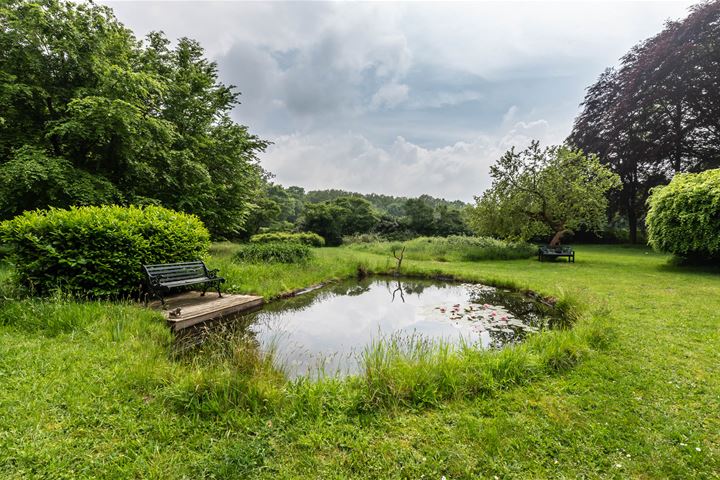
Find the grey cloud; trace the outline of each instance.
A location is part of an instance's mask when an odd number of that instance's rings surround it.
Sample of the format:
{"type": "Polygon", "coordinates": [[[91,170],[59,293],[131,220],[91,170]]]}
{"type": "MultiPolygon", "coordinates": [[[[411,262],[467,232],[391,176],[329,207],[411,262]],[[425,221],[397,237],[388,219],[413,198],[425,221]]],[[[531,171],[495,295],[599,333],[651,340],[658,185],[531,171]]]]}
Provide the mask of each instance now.
{"type": "Polygon", "coordinates": [[[584,88],[634,44],[661,29],[665,18],[682,16],[691,2],[546,2],[518,3],[512,2],[441,4],[258,2],[102,2],[112,5],[118,17],[141,36],[151,30],[164,30],[171,39],[186,36],[198,39],[219,65],[222,81],[239,87],[242,103],[233,113],[234,118],[275,144],[261,160],[266,168],[276,173],[280,182],[314,188],[336,187],[393,194],[430,194],[468,200],[488,185],[487,166],[514,143],[522,146],[534,137],[553,144],[565,138],[584,94],[584,88]]]}

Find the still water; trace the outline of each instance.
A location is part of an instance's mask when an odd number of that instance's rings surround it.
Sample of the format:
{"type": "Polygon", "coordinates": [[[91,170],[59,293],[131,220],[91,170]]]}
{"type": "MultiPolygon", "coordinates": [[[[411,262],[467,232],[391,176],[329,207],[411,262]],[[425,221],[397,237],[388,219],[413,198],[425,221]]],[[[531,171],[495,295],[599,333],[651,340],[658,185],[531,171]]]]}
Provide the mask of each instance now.
{"type": "Polygon", "coordinates": [[[244,315],[238,319],[263,352],[273,351],[276,364],[284,370],[288,377],[351,374],[360,371],[362,351],[374,341],[393,336],[440,340],[456,344],[463,342],[482,348],[498,348],[520,341],[528,335],[548,327],[551,321],[547,307],[520,293],[476,284],[454,283],[430,280],[383,278],[368,278],[336,283],[296,297],[272,303],[257,312],[244,315]]]}

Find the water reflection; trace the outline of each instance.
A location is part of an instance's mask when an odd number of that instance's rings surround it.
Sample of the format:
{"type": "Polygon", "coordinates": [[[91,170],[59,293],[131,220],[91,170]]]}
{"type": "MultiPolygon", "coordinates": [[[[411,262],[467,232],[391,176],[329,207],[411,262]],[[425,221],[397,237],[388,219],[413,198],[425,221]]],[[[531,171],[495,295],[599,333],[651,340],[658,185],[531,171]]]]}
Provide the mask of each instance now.
{"type": "MultiPolygon", "coordinates": [[[[368,278],[336,283],[300,296],[271,303],[260,310],[232,320],[223,327],[229,332],[228,341],[239,336],[252,337],[261,350],[273,349],[277,361],[290,378],[305,375],[343,375],[357,372],[361,353],[373,340],[393,336],[418,336],[429,339],[439,339],[456,344],[462,342],[484,348],[498,348],[520,341],[529,334],[548,327],[550,316],[547,307],[520,293],[476,284],[464,284],[430,280],[368,278]]],[[[202,343],[202,335],[195,331],[195,339],[195,343],[202,343]]]]}

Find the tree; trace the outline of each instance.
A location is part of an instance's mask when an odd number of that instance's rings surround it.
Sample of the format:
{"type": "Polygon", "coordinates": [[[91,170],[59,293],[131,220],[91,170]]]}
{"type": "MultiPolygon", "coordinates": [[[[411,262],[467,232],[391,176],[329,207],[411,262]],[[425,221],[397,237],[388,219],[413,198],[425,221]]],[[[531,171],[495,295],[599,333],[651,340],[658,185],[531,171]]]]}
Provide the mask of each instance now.
{"type": "Polygon", "coordinates": [[[306,205],[300,225],[301,230],[314,232],[324,237],[328,245],[339,245],[342,241],[342,236],[369,233],[378,223],[379,217],[368,200],[358,197],[351,196],[349,197],[340,197],[333,200],[315,204],[311,203],[306,205]]]}
{"type": "Polygon", "coordinates": [[[695,174],[685,173],[676,175],[668,185],[654,189],[648,201],[649,207],[647,218],[649,243],[657,250],[674,254],[678,256],[695,260],[720,260],[720,169],[714,169],[695,174]]]}
{"type": "Polygon", "coordinates": [[[432,235],[434,232],[433,224],[434,220],[434,208],[423,198],[413,198],[406,201],[404,205],[404,210],[407,217],[409,226],[412,230],[421,235],[432,235]]]}
{"type": "Polygon", "coordinates": [[[342,218],[348,211],[330,202],[324,202],[317,204],[307,204],[300,222],[300,228],[304,231],[315,232],[324,238],[327,246],[336,246],[342,244],[342,218]]]}
{"type": "Polygon", "coordinates": [[[606,70],[588,91],[568,142],[588,152],[595,153],[621,177],[623,188],[611,198],[612,212],[619,212],[627,217],[631,239],[635,242],[638,227],[642,224],[649,192],[655,186],[666,183],[678,172],[696,172],[720,166],[720,130],[716,124],[720,114],[720,1],[703,3],[692,8],[689,16],[681,22],[669,22],[662,32],[636,46],[622,58],[620,68],[606,70]]]}
{"type": "Polygon", "coordinates": [[[368,233],[372,231],[379,221],[379,216],[374,209],[371,203],[363,198],[350,196],[337,198],[330,203],[343,209],[340,219],[342,235],[350,235],[368,233]]]}
{"type": "Polygon", "coordinates": [[[433,234],[438,236],[465,235],[470,233],[461,210],[441,204],[435,208],[433,223],[433,234]]]}
{"type": "Polygon", "coordinates": [[[600,163],[596,155],[585,156],[582,151],[563,146],[555,146],[541,149],[538,141],[533,141],[528,149],[517,153],[514,148],[505,153],[491,169],[494,184],[480,197],[476,197],[476,205],[469,216],[471,226],[478,234],[510,238],[528,239],[538,235],[553,235],[549,245],[555,246],[559,244],[564,235],[580,227],[597,232],[606,224],[607,192],[620,185],[619,177],[600,163]]]}
{"type": "Polygon", "coordinates": [[[238,92],[218,81],[217,65],[204,58],[204,52],[197,42],[182,38],[173,49],[163,34],[151,33],[143,44],[114,17],[109,7],[55,0],[6,0],[0,7],[0,186],[0,219],[9,218],[27,209],[110,203],[129,204],[159,204],[198,215],[216,236],[233,236],[241,232],[261,180],[256,156],[267,144],[230,119],[230,112],[238,103],[238,92]]]}

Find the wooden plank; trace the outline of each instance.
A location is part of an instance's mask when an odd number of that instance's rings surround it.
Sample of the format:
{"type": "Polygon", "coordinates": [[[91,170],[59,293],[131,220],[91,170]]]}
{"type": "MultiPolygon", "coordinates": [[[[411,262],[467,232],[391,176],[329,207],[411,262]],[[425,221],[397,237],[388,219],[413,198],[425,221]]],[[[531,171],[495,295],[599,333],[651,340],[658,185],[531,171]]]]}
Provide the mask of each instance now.
{"type": "MultiPolygon", "coordinates": [[[[166,299],[167,307],[163,312],[169,324],[173,330],[179,330],[199,323],[258,308],[264,303],[264,298],[257,296],[225,294],[220,298],[210,292],[203,296],[197,290],[180,294],[166,299]],[[175,310],[180,307],[180,315],[176,317],[170,317],[170,312],[175,310]]],[[[150,303],[151,308],[160,309],[162,304],[158,301],[150,303]]]]}

